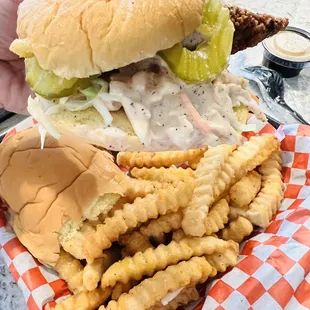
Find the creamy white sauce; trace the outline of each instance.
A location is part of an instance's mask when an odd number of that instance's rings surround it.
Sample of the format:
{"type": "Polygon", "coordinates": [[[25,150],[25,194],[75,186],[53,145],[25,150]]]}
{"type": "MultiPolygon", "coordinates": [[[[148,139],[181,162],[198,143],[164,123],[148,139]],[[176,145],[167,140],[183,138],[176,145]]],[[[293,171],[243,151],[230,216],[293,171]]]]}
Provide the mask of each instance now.
{"type": "Polygon", "coordinates": [[[253,104],[253,100],[247,90],[243,89],[241,85],[230,83],[225,84],[219,83],[195,85],[188,85],[171,77],[166,71],[158,74],[147,72],[138,72],[128,81],[110,81],[110,95],[118,96],[133,127],[136,134],[145,147],[155,149],[169,149],[171,145],[184,149],[206,145],[216,145],[224,143],[238,143],[237,131],[241,131],[242,127],[233,111],[233,107],[238,106],[242,103],[250,108],[258,117],[262,117],[260,109],[253,104]],[[191,113],[188,106],[183,104],[180,97],[185,94],[190,101],[195,111],[199,113],[201,120],[198,121],[196,113],[191,113]],[[199,125],[200,121],[206,122],[209,128],[207,132],[199,125]]]}
{"type": "MultiPolygon", "coordinates": [[[[154,73],[147,70],[133,72],[132,76],[127,74],[113,78],[109,85],[109,93],[102,92],[98,95],[94,106],[100,113],[108,126],[94,130],[88,134],[89,127],[83,125],[75,129],[77,134],[84,136],[91,135],[94,140],[100,138],[109,149],[116,150],[126,150],[128,143],[128,134],[112,126],[112,117],[109,111],[115,111],[123,107],[130,122],[138,138],[145,149],[156,151],[176,149],[185,149],[195,148],[207,145],[215,146],[224,143],[233,144],[239,142],[238,134],[243,128],[232,108],[242,104],[246,105],[260,120],[265,120],[264,115],[245,88],[244,80],[235,77],[225,71],[211,84],[188,85],[174,76],[165,66],[160,73],[154,73]]],[[[49,102],[40,97],[35,101],[39,101],[42,109],[47,114],[56,113],[67,107],[68,110],[78,110],[79,106],[73,101],[49,102]]],[[[43,125],[49,133],[51,126],[46,124],[46,118],[43,125]]],[[[90,102],[80,106],[81,111],[89,106],[90,102]]],[[[34,116],[43,119],[42,112],[34,116]]]]}

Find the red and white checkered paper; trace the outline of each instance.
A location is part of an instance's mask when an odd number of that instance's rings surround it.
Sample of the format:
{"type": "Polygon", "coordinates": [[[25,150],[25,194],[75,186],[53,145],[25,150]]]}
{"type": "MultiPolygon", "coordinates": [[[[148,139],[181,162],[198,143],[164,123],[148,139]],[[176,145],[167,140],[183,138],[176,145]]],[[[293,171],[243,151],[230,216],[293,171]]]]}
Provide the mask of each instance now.
{"type": "MultiPolygon", "coordinates": [[[[243,244],[238,264],[219,278],[209,283],[202,293],[205,297],[197,304],[188,308],[196,310],[207,309],[244,310],[248,309],[279,310],[277,309],[296,310],[310,309],[310,196],[310,164],[309,158],[310,150],[310,127],[302,125],[293,125],[283,126],[277,131],[270,125],[263,124],[253,118],[248,122],[257,124],[260,134],[267,133],[275,133],[282,141],[281,146],[283,153],[283,176],[286,187],[284,199],[281,207],[270,225],[264,232],[256,231],[251,238],[243,244]]],[[[0,210],[0,250],[14,278],[21,289],[30,310],[48,309],[63,298],[70,294],[64,281],[60,280],[54,272],[39,264],[21,244],[8,226],[6,228],[5,207],[4,204],[0,210]]],[[[27,128],[35,126],[36,122],[30,117],[9,133],[7,137],[27,128]]],[[[243,135],[248,138],[252,133],[243,135]]]]}

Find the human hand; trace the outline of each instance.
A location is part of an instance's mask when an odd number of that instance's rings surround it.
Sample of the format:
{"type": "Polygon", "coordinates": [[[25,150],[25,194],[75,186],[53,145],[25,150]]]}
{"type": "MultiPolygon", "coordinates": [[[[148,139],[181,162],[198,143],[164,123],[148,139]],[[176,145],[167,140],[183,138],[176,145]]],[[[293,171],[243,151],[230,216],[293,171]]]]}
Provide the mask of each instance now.
{"type": "Polygon", "coordinates": [[[17,37],[16,33],[17,11],[18,5],[23,0],[0,0],[0,108],[5,108],[6,110],[21,114],[27,114],[27,99],[31,92],[30,89],[25,81],[24,60],[19,58],[18,56],[11,52],[10,53],[9,47],[12,41],[17,37]]]}

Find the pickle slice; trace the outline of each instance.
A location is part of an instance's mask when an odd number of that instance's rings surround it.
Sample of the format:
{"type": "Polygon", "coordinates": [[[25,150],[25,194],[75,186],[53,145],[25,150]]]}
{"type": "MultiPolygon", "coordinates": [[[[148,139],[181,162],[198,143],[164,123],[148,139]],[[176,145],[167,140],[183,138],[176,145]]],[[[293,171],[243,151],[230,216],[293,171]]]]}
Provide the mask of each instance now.
{"type": "Polygon", "coordinates": [[[233,42],[234,28],[233,23],[231,22],[228,8],[223,7],[222,0],[210,0],[204,5],[202,23],[197,30],[205,36],[209,41],[204,42],[197,46],[196,50],[191,51],[184,47],[180,43],[169,49],[160,52],[160,54],[167,63],[172,71],[181,79],[189,83],[208,81],[212,81],[215,77],[223,71],[228,64],[233,42]]]}
{"type": "Polygon", "coordinates": [[[83,79],[73,78],[69,80],[58,76],[53,73],[53,72],[42,69],[39,64],[35,57],[25,58],[26,79],[27,83],[32,87],[33,91],[45,98],[50,99],[59,98],[72,95],[80,88],[85,88],[90,84],[86,81],[90,79],[83,79]]]}

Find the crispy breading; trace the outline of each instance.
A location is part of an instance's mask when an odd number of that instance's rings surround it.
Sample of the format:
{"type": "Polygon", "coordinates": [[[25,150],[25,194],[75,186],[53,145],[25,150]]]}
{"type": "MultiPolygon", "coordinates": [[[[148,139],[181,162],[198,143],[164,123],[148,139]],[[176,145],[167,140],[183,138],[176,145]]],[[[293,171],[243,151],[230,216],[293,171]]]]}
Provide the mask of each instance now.
{"type": "Polygon", "coordinates": [[[280,31],[285,30],[289,23],[288,19],[284,18],[279,18],[266,14],[256,14],[246,9],[234,6],[229,7],[230,11],[230,17],[234,25],[235,29],[232,51],[232,54],[245,49],[249,47],[253,47],[267,38],[274,35],[280,31]]]}

